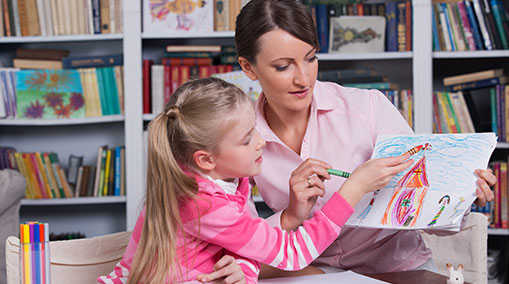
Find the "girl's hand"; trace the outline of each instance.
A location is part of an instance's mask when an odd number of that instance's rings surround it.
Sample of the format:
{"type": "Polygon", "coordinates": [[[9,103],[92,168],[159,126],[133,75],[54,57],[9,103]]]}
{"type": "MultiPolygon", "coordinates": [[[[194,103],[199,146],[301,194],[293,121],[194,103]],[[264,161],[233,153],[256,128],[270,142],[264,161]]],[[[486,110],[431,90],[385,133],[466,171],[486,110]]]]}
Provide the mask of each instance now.
{"type": "Polygon", "coordinates": [[[477,187],[476,192],[477,198],[475,204],[481,207],[485,207],[486,203],[493,200],[494,196],[493,192],[490,187],[495,185],[497,183],[497,179],[493,173],[491,169],[484,170],[478,169],[474,173],[479,177],[477,181],[477,187]]]}
{"type": "Polygon", "coordinates": [[[305,219],[309,218],[310,213],[317,200],[318,196],[323,197],[325,191],[324,180],[331,178],[327,171],[332,166],[322,161],[309,158],[298,166],[292,173],[289,182],[289,206],[282,212],[281,219],[281,227],[286,230],[292,230],[301,224],[305,219]]]}
{"type": "Polygon", "coordinates": [[[197,280],[201,282],[209,282],[219,284],[246,284],[244,274],[240,266],[236,263],[235,258],[229,255],[224,255],[214,266],[214,272],[207,274],[198,275],[197,280]]]}
{"type": "Polygon", "coordinates": [[[369,160],[357,168],[339,190],[339,192],[352,207],[360,200],[365,193],[371,192],[385,187],[394,176],[411,166],[414,160],[409,159],[410,154],[406,154],[399,156],[386,158],[382,158],[369,160]]]}

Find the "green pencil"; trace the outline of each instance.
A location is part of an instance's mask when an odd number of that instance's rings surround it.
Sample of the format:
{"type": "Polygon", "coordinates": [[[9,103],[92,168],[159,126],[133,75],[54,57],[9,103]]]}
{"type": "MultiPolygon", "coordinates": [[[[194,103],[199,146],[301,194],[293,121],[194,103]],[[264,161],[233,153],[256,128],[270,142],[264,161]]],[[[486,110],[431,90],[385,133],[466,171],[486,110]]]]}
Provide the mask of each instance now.
{"type": "Polygon", "coordinates": [[[351,174],[351,173],[346,172],[344,171],[332,169],[328,169],[327,172],[332,175],[341,176],[339,177],[349,178],[351,174]]]}

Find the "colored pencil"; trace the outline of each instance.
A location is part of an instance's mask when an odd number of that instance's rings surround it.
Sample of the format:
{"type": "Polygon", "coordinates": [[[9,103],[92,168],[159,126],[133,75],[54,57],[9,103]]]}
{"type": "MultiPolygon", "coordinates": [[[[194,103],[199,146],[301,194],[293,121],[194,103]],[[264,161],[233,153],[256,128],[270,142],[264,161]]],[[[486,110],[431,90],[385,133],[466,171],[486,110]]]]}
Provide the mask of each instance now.
{"type": "Polygon", "coordinates": [[[335,175],[340,177],[349,178],[351,174],[351,173],[339,170],[332,169],[328,169],[327,172],[332,175],[335,175]]]}

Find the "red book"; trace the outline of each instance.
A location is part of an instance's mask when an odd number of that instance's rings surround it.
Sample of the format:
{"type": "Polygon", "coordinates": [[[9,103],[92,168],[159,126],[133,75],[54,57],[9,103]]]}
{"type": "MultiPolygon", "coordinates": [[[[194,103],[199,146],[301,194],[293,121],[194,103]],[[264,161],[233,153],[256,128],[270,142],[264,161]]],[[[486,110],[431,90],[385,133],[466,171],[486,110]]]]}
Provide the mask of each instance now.
{"type": "Polygon", "coordinates": [[[357,10],[358,16],[364,16],[364,9],[363,4],[359,3],[355,5],[357,5],[357,10]]]}
{"type": "Polygon", "coordinates": [[[406,4],[406,49],[407,51],[411,51],[412,49],[412,16],[413,18],[412,10],[412,6],[410,1],[407,1],[406,4]]]}
{"type": "Polygon", "coordinates": [[[233,65],[229,64],[231,65],[226,65],[226,72],[229,73],[227,72],[232,72],[233,70],[233,65]]]}
{"type": "Polygon", "coordinates": [[[154,62],[151,60],[143,60],[143,113],[146,114],[150,114],[151,112],[151,66],[154,62]]]}
{"type": "Polygon", "coordinates": [[[163,58],[162,60],[162,64],[165,65],[212,65],[212,58],[163,58]]]}
{"type": "Polygon", "coordinates": [[[165,106],[167,104],[172,93],[171,74],[171,67],[168,65],[164,65],[164,69],[163,73],[164,79],[164,95],[163,93],[164,102],[165,106]]]}

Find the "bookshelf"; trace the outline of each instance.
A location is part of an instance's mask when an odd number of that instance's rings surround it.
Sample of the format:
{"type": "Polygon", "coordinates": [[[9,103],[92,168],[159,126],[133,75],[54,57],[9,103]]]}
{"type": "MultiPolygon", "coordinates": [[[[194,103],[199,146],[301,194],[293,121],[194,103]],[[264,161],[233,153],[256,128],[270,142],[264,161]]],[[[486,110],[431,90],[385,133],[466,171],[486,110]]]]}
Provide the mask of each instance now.
{"type": "Polygon", "coordinates": [[[70,198],[48,199],[21,199],[21,206],[37,206],[60,205],[66,206],[73,205],[86,205],[109,204],[113,204],[117,203],[121,204],[126,202],[126,196],[107,196],[105,197],[86,197],[70,198]]]}
{"type": "MultiPolygon", "coordinates": [[[[58,147],[64,161],[68,155],[74,152],[85,154],[87,164],[93,163],[99,145],[126,145],[126,187],[127,196],[118,200],[62,201],[62,204],[38,201],[38,205],[23,200],[23,207],[43,207],[48,208],[77,206],[85,212],[90,212],[90,207],[104,209],[113,208],[124,227],[113,227],[119,230],[132,230],[143,204],[144,193],[143,150],[143,127],[155,114],[142,114],[142,59],[162,58],[163,48],[166,44],[232,44],[234,35],[233,31],[204,33],[142,33],[142,0],[137,1],[124,1],[123,18],[124,34],[54,36],[50,37],[0,37],[0,60],[4,61],[10,59],[15,48],[21,46],[45,47],[52,46],[68,46],[74,54],[92,55],[123,52],[124,60],[125,116],[117,116],[71,120],[46,121],[0,120],[0,145],[13,145],[21,151],[36,151],[58,147]]],[[[349,68],[361,68],[367,66],[373,66],[396,78],[397,83],[401,83],[414,90],[414,128],[416,133],[432,133],[432,93],[437,87],[436,83],[441,75],[434,72],[434,66],[443,64],[448,60],[467,61],[481,64],[476,67],[496,61],[509,62],[509,50],[455,52],[432,52],[432,31],[431,0],[413,0],[413,51],[405,52],[391,52],[356,54],[318,54],[320,68],[334,67],[349,68]]],[[[77,222],[84,227],[93,227],[94,223],[89,219],[81,219],[77,222]]],[[[509,150],[509,143],[499,143],[497,148],[509,150]]],[[[454,67],[447,71],[461,73],[463,69],[454,67]]],[[[109,233],[111,229],[101,233],[109,233]]]]}

